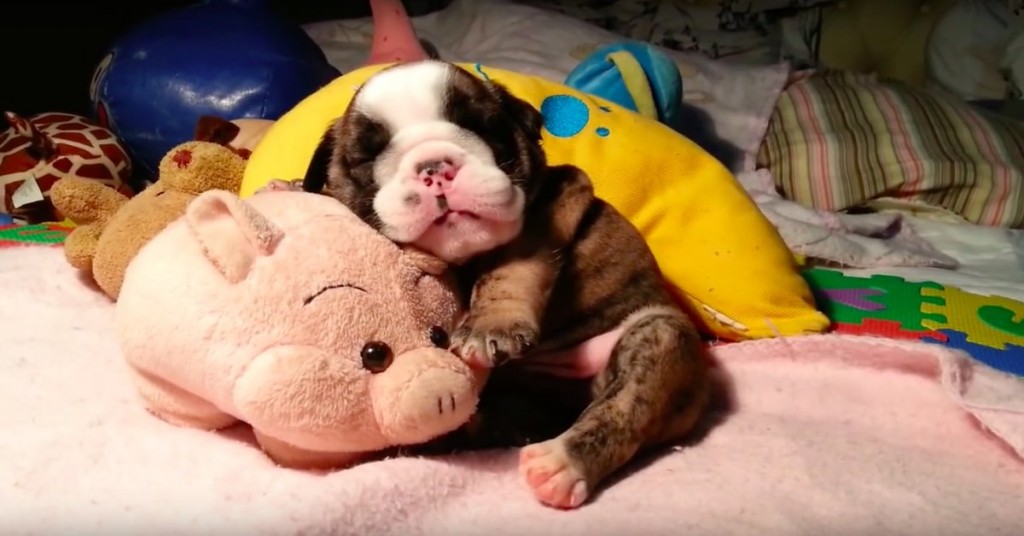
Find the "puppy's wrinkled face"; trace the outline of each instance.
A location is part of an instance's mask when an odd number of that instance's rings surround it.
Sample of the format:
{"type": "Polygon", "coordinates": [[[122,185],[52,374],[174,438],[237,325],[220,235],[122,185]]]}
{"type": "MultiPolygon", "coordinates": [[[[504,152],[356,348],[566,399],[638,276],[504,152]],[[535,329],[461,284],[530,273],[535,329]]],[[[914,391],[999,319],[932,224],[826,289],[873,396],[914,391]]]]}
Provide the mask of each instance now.
{"type": "Polygon", "coordinates": [[[535,108],[509,94],[503,87],[478,78],[453,65],[437,61],[422,61],[390,67],[373,76],[360,88],[345,115],[335,127],[328,183],[335,193],[394,242],[412,244],[456,265],[514,239],[522,228],[524,210],[546,165],[540,144],[542,117],[535,108]]]}

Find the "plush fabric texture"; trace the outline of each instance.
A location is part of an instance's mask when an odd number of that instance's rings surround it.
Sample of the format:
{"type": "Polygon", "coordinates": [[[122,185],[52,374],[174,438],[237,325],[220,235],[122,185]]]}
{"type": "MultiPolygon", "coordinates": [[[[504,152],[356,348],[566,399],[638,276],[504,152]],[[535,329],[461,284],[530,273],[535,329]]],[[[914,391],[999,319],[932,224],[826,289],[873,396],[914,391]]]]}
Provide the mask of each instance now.
{"type": "Polygon", "coordinates": [[[252,426],[263,450],[284,466],[323,467],[349,465],[371,453],[399,445],[422,443],[462,426],[474,412],[486,373],[471,370],[460,358],[431,342],[430,329],[435,326],[450,331],[459,312],[458,299],[440,261],[414,252],[404,252],[330,197],[298,192],[268,192],[243,201],[233,193],[217,190],[199,195],[182,216],[144,246],[129,266],[115,312],[121,350],[147,410],[172,423],[207,430],[221,429],[243,420],[252,426]],[[367,345],[383,346],[378,359],[368,365],[363,359],[367,345]]]}
{"type": "MultiPolygon", "coordinates": [[[[668,282],[684,297],[711,334],[730,340],[819,332],[827,328],[828,320],[815,309],[812,296],[797,271],[794,260],[779,235],[728,170],[698,146],[662,124],[604,100],[543,79],[475,64],[462,64],[464,70],[497,81],[541,111],[545,118],[543,145],[551,165],[572,164],[586,171],[593,181],[597,195],[615,207],[638,228],[648,242],[668,282]]],[[[302,178],[317,144],[332,121],[344,111],[358,85],[385,66],[372,66],[348,73],[300,103],[269,130],[251,157],[241,186],[241,196],[249,196],[273,178],[302,178]]]]}
{"type": "Polygon", "coordinates": [[[1024,126],[1010,119],[989,115],[949,94],[929,91],[869,75],[838,71],[827,71],[802,78],[788,87],[778,101],[759,155],[758,165],[769,168],[786,197],[815,208],[836,211],[884,197],[914,201],[943,208],[977,224],[1022,228],[1024,219],[1024,126]]]}
{"type": "Polygon", "coordinates": [[[84,284],[57,248],[27,247],[0,250],[0,288],[12,307],[0,309],[4,335],[0,357],[0,425],[7,435],[0,445],[4,534],[126,534],[141,529],[155,534],[386,535],[547,534],[593,536],[672,534],[767,534],[783,536],[818,534],[940,536],[1016,535],[1024,522],[1024,466],[1011,450],[977,425],[1002,414],[1008,431],[1021,431],[1020,410],[973,395],[987,380],[1005,387],[1005,402],[1022,401],[1019,382],[1010,385],[938,347],[886,341],[817,336],[726,345],[712,350],[734,391],[735,409],[700,442],[633,464],[633,471],[576,512],[561,512],[541,507],[517,478],[515,449],[430,458],[394,458],[327,473],[281,469],[260,452],[243,426],[216,433],[170,425],[145,412],[117,344],[113,306],[105,296],[84,284]]]}
{"type": "Polygon", "coordinates": [[[166,226],[184,213],[186,206],[202,192],[217,189],[238,190],[247,161],[228,147],[205,141],[188,141],[174,147],[159,163],[159,179],[137,195],[129,199],[101,184],[72,176],[63,178],[54,185],[50,196],[54,206],[77,225],[64,243],[68,262],[91,276],[112,299],[117,299],[126,268],[141,247],[166,226]]]}

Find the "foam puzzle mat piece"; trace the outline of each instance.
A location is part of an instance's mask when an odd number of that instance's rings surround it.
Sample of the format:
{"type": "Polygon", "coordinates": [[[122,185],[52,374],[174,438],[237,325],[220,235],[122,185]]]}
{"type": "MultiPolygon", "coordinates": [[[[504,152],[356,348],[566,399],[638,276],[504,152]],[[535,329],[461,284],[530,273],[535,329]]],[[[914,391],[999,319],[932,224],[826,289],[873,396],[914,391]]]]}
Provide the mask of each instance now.
{"type": "Polygon", "coordinates": [[[0,247],[7,247],[33,245],[42,246],[56,246],[61,245],[71,229],[67,227],[56,224],[44,223],[44,224],[0,226],[0,247]]]}
{"type": "Polygon", "coordinates": [[[993,304],[980,306],[977,312],[978,317],[985,323],[997,329],[1015,336],[1024,339],[1024,314],[1001,305],[993,304]]]}
{"type": "Polygon", "coordinates": [[[942,315],[945,321],[924,320],[923,325],[934,330],[949,329],[965,334],[967,342],[1000,350],[1010,345],[1024,348],[1024,303],[1000,296],[988,296],[964,291],[954,287],[940,289],[926,289],[921,292],[942,299],[942,304],[928,302],[922,305],[922,310],[928,313],[942,315]]]}
{"type": "Polygon", "coordinates": [[[874,336],[895,339],[945,343],[948,339],[944,333],[932,330],[920,331],[905,330],[898,321],[867,318],[860,324],[853,324],[837,323],[834,327],[834,332],[844,334],[874,336]]]}
{"type": "Polygon", "coordinates": [[[874,311],[883,310],[886,306],[876,301],[871,300],[872,297],[882,295],[881,291],[874,289],[835,289],[829,290],[822,290],[831,302],[844,304],[844,305],[864,311],[874,311]]]}
{"type": "MultiPolygon", "coordinates": [[[[976,344],[969,341],[965,333],[951,329],[941,329],[937,331],[946,337],[944,342],[937,339],[933,342],[940,342],[949,347],[963,351],[975,359],[999,371],[1024,377],[1024,346],[1008,345],[1003,349],[997,349],[990,346],[976,344]]],[[[929,335],[921,339],[927,343],[933,337],[929,335]]]]}
{"type": "Polygon", "coordinates": [[[945,287],[935,282],[909,282],[898,276],[877,274],[866,277],[851,276],[835,270],[815,268],[804,272],[804,276],[817,298],[819,309],[836,323],[861,324],[867,319],[893,320],[899,322],[903,329],[910,331],[924,331],[932,329],[923,322],[944,322],[943,313],[923,310],[923,304],[943,305],[943,298],[922,293],[924,289],[939,290],[945,287]]]}

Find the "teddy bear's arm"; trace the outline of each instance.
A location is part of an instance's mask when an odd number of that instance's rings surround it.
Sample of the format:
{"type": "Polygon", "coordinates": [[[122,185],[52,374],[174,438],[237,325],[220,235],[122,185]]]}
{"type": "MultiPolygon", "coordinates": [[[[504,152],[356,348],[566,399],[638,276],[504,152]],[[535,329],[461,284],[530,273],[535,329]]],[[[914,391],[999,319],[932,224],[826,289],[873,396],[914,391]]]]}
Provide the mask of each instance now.
{"type": "Polygon", "coordinates": [[[67,176],[56,182],[50,190],[51,202],[62,214],[76,224],[76,228],[71,231],[64,243],[64,250],[67,260],[73,267],[88,272],[92,271],[92,261],[95,255],[99,238],[102,233],[108,219],[127,202],[127,197],[99,182],[74,176],[67,176]]]}
{"type": "Polygon", "coordinates": [[[50,192],[52,204],[65,216],[77,225],[83,225],[97,223],[104,223],[112,215],[118,211],[123,204],[127,202],[128,198],[122,194],[98,181],[86,179],[74,176],[68,176],[61,179],[54,184],[50,192]]]}

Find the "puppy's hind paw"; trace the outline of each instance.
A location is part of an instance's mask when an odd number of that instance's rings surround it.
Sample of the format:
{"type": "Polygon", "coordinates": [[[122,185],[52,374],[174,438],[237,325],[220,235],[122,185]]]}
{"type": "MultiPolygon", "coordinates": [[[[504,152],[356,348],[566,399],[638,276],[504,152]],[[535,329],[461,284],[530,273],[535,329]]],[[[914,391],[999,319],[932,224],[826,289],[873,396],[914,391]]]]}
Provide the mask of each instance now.
{"type": "Polygon", "coordinates": [[[527,446],[520,450],[519,472],[538,500],[547,506],[563,509],[573,509],[582,505],[588,497],[589,489],[581,471],[577,468],[567,453],[562,439],[556,438],[547,441],[527,446]]]}

